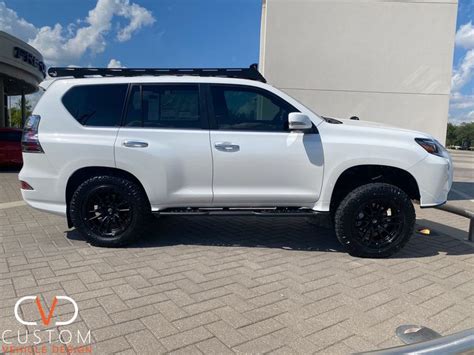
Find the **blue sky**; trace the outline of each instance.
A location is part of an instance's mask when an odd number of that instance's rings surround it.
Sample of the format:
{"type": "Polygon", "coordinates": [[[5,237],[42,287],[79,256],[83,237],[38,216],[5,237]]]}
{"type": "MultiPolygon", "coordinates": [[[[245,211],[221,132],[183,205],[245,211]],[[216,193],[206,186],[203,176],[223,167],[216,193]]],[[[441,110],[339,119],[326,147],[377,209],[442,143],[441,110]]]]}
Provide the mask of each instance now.
{"type": "MultiPolygon", "coordinates": [[[[31,0],[0,0],[0,29],[13,34],[27,41],[41,51],[49,65],[109,66],[148,67],[239,67],[258,62],[261,0],[31,0]]],[[[474,0],[459,0],[456,41],[453,64],[453,88],[450,109],[450,121],[457,123],[474,121],[474,0]]]]}
{"type": "Polygon", "coordinates": [[[449,116],[451,122],[455,123],[468,122],[474,122],[474,25],[474,0],[459,0],[454,53],[452,87],[449,116]]]}
{"type": "MultiPolygon", "coordinates": [[[[456,28],[458,31],[461,26],[470,22],[474,22],[474,1],[470,0],[460,0],[458,7],[457,24],[456,28]]],[[[459,64],[463,57],[465,53],[465,49],[456,45],[454,53],[454,64],[459,64]]]]}
{"type": "MultiPolygon", "coordinates": [[[[239,66],[258,62],[261,0],[130,0],[130,4],[135,3],[149,11],[155,20],[151,25],[145,25],[135,32],[130,40],[121,42],[114,37],[114,27],[124,25],[128,22],[126,18],[116,15],[112,22],[111,30],[104,36],[107,43],[104,51],[98,52],[92,49],[87,51],[73,63],[57,63],[63,65],[81,65],[106,66],[112,58],[119,60],[125,66],[177,67],[194,66],[239,66]]],[[[68,1],[64,0],[6,0],[6,6],[15,11],[17,15],[37,27],[52,26],[58,22],[64,27],[88,16],[88,12],[96,6],[97,0],[68,1]]]]}

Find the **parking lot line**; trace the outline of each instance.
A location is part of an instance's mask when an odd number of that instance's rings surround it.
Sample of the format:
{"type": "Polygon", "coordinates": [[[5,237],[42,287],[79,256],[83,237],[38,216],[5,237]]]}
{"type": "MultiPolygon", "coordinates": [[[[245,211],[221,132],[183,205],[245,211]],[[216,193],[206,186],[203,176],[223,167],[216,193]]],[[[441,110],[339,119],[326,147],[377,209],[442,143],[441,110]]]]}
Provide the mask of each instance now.
{"type": "Polygon", "coordinates": [[[18,201],[17,201],[2,203],[0,203],[0,210],[17,207],[26,205],[26,202],[22,200],[18,201]]]}

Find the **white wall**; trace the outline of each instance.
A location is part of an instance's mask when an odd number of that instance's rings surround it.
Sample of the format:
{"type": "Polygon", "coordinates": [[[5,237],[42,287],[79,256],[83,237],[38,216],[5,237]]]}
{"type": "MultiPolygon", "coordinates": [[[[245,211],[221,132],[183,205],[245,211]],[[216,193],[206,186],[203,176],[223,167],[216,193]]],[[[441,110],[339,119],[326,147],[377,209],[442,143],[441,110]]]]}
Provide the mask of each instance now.
{"type": "Polygon", "coordinates": [[[260,58],[260,69],[271,84],[285,91],[322,115],[346,118],[355,115],[364,120],[376,121],[427,132],[444,142],[447,121],[457,8],[457,0],[263,0],[260,58]]]}

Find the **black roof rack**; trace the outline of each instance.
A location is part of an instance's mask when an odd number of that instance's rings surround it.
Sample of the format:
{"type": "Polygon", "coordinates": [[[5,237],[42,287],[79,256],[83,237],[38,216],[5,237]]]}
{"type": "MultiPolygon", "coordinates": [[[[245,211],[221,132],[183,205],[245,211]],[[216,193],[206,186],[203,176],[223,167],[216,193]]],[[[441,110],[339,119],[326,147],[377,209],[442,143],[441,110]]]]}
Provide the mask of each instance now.
{"type": "Polygon", "coordinates": [[[48,75],[54,78],[61,77],[66,77],[83,78],[92,76],[113,77],[123,76],[127,77],[140,76],[157,76],[174,75],[179,76],[186,75],[208,77],[225,77],[247,79],[254,80],[266,83],[266,80],[258,70],[257,64],[253,64],[248,68],[93,68],[71,67],[50,67],[48,70],[48,75]]]}

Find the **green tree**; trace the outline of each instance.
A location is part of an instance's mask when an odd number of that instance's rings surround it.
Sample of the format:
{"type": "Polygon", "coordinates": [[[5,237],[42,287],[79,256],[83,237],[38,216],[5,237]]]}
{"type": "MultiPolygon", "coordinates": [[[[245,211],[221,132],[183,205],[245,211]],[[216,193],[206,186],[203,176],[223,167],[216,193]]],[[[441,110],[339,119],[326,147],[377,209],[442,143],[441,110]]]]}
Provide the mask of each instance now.
{"type": "Polygon", "coordinates": [[[450,123],[449,122],[447,128],[446,145],[449,146],[456,145],[457,133],[456,134],[457,128],[454,124],[450,123]]]}
{"type": "Polygon", "coordinates": [[[459,143],[459,145],[463,145],[472,146],[474,143],[474,122],[469,122],[471,123],[463,123],[459,126],[457,128],[457,135],[459,143]]]}
{"type": "MultiPolygon", "coordinates": [[[[13,127],[21,128],[22,126],[21,104],[21,101],[17,101],[15,105],[10,108],[10,113],[9,111],[10,119],[10,126],[13,127]]],[[[25,117],[28,117],[32,112],[32,106],[30,102],[26,99],[25,100],[25,117]]]]}
{"type": "Polygon", "coordinates": [[[468,147],[474,145],[474,122],[470,122],[468,123],[463,123],[457,126],[450,123],[448,123],[447,131],[446,144],[448,146],[458,146],[467,145],[468,147]]]}

